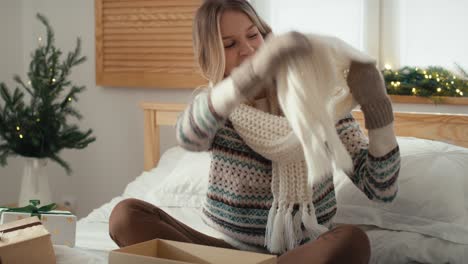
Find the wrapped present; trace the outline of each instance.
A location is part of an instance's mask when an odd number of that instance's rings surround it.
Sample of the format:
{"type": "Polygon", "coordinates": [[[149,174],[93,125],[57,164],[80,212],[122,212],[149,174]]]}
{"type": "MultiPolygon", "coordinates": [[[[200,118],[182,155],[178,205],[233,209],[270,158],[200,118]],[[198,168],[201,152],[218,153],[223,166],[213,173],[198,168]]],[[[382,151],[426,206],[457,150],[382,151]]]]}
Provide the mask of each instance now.
{"type": "Polygon", "coordinates": [[[19,220],[33,216],[37,216],[45,227],[50,233],[52,236],[52,243],[58,245],[65,245],[73,248],[75,244],[76,228],[76,216],[67,211],[53,210],[56,208],[56,204],[51,204],[40,207],[36,207],[39,201],[35,200],[31,200],[31,204],[27,206],[18,208],[0,208],[1,219],[0,220],[0,224],[8,223],[14,221],[19,220]]]}
{"type": "Polygon", "coordinates": [[[55,255],[51,240],[51,236],[50,234],[37,217],[30,217],[24,219],[0,225],[0,263],[9,264],[7,263],[24,264],[34,263],[39,264],[51,264],[56,263],[55,255]]]}
{"type": "Polygon", "coordinates": [[[251,252],[200,245],[159,239],[155,239],[144,242],[117,249],[110,252],[108,262],[110,264],[124,264],[128,263],[137,264],[193,264],[197,263],[212,264],[236,264],[240,263],[245,264],[277,264],[277,257],[274,255],[263,254],[251,252]]]}

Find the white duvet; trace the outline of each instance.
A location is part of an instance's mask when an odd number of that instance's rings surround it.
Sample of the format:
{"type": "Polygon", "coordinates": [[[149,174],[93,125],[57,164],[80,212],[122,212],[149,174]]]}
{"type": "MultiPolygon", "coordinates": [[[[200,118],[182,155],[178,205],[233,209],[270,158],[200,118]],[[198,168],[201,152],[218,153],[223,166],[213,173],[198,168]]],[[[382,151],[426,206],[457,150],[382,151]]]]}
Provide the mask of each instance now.
{"type": "MultiPolygon", "coordinates": [[[[337,222],[352,222],[361,226],[369,236],[372,250],[370,263],[468,263],[468,243],[455,243],[467,239],[464,232],[468,230],[468,150],[443,143],[411,138],[398,138],[402,156],[402,169],[400,173],[400,199],[391,205],[372,204],[369,208],[366,200],[355,193],[356,189],[347,179],[335,179],[338,202],[337,222]],[[424,188],[437,188],[459,187],[452,190],[429,190],[424,188]],[[416,217],[421,221],[412,226],[411,217],[416,217]],[[437,164],[439,170],[428,168],[429,164],[437,164]],[[426,179],[424,183],[418,184],[417,177],[426,179]],[[420,227],[420,223],[438,224],[420,227]],[[359,208],[359,213],[354,213],[353,208],[359,208]],[[434,230],[433,225],[439,229],[434,230]],[[415,195],[416,190],[420,195],[415,195]],[[419,206],[419,210],[413,210],[419,206]]],[[[136,180],[129,184],[123,194],[91,212],[88,216],[78,221],[76,248],[72,249],[60,246],[55,246],[58,264],[93,263],[107,263],[107,255],[109,251],[118,248],[108,235],[108,219],[113,207],[121,200],[132,197],[148,201],[157,205],[175,218],[191,227],[214,237],[223,238],[222,234],[204,224],[201,218],[200,206],[207,188],[202,179],[206,179],[209,166],[209,155],[205,153],[189,153],[177,147],[169,150],[162,157],[158,167],[139,176],[136,180]],[[189,193],[192,199],[185,199],[189,193]],[[160,196],[163,191],[166,198],[160,196]],[[194,171],[198,172],[194,178],[194,171]]]]}

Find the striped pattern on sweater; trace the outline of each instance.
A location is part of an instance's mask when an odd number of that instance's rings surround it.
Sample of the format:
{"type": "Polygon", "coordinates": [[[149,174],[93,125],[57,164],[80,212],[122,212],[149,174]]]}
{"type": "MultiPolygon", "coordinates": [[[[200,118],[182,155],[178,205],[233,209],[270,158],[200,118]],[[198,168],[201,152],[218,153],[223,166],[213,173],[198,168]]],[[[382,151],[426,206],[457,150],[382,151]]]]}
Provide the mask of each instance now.
{"type": "MultiPolygon", "coordinates": [[[[271,191],[271,181],[272,173],[271,162],[252,150],[235,131],[230,121],[217,115],[211,106],[209,93],[202,93],[197,96],[192,103],[180,116],[177,123],[177,138],[180,145],[186,149],[200,151],[211,150],[212,156],[207,197],[203,210],[205,219],[211,226],[237,241],[252,246],[263,247],[265,231],[268,215],[273,199],[271,191]]],[[[349,114],[335,125],[340,138],[351,156],[354,164],[354,172],[350,177],[353,183],[371,199],[386,202],[393,200],[397,192],[396,180],[398,176],[400,165],[400,156],[398,146],[383,157],[373,157],[368,151],[368,140],[361,130],[355,119],[349,114]]],[[[329,226],[337,210],[332,174],[321,182],[313,186],[313,201],[316,211],[317,220],[321,224],[329,226]]]]}

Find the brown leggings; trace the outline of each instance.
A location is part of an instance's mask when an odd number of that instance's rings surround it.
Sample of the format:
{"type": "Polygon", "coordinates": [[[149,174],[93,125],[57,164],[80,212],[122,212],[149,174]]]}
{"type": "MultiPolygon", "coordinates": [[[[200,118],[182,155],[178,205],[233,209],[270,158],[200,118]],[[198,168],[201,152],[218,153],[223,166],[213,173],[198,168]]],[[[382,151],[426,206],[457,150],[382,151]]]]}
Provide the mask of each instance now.
{"type": "MultiPolygon", "coordinates": [[[[109,221],[109,232],[112,239],[116,242],[119,247],[122,247],[157,238],[224,248],[235,249],[229,244],[222,240],[211,237],[197,231],[178,221],[166,213],[162,210],[151,204],[137,199],[126,199],[116,205],[111,214],[109,221]]],[[[367,235],[360,228],[350,225],[341,225],[323,234],[318,238],[312,242],[305,244],[278,257],[278,264],[329,264],[334,263],[363,264],[369,262],[370,254],[370,244],[367,235]]]]}

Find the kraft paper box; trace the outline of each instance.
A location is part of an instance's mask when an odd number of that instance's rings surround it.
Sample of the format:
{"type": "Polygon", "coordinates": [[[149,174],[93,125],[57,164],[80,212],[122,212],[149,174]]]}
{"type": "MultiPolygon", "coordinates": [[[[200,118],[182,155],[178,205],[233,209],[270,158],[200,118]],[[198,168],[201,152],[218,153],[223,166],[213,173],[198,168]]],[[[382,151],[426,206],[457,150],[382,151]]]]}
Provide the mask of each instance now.
{"type": "Polygon", "coordinates": [[[179,242],[159,239],[152,240],[133,245],[115,250],[109,253],[109,264],[125,264],[129,263],[136,264],[226,264],[277,264],[276,256],[243,251],[219,248],[179,242]]]}
{"type": "MultiPolygon", "coordinates": [[[[76,227],[76,216],[67,211],[52,210],[46,213],[41,213],[40,220],[44,226],[50,233],[52,236],[52,243],[58,245],[65,245],[71,247],[75,247],[76,227]]],[[[30,213],[18,212],[1,212],[0,210],[1,216],[0,224],[8,223],[14,221],[19,220],[30,217],[32,215],[30,213]]]]}
{"type": "Polygon", "coordinates": [[[11,263],[18,264],[28,264],[32,263],[39,264],[56,264],[56,259],[51,240],[51,236],[50,234],[41,223],[37,217],[31,217],[24,219],[8,223],[0,226],[0,263],[7,264],[11,263]]]}

